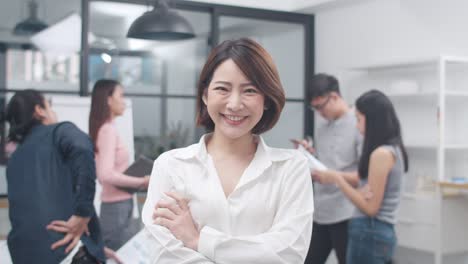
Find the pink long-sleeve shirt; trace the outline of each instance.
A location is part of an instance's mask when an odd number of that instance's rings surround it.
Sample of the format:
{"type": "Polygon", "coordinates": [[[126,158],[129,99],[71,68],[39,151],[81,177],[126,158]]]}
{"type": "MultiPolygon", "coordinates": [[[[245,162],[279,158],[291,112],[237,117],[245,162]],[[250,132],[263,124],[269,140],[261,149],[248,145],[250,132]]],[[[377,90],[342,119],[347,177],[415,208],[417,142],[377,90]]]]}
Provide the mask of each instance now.
{"type": "Polygon", "coordinates": [[[98,150],[95,154],[97,177],[102,186],[101,200],[104,202],[114,202],[129,199],[133,196],[129,193],[118,188],[118,186],[127,187],[138,187],[143,184],[144,180],[145,179],[129,176],[122,173],[129,167],[129,154],[128,149],[119,135],[116,127],[114,123],[111,121],[103,124],[99,130],[96,142],[96,145],[98,150]]]}

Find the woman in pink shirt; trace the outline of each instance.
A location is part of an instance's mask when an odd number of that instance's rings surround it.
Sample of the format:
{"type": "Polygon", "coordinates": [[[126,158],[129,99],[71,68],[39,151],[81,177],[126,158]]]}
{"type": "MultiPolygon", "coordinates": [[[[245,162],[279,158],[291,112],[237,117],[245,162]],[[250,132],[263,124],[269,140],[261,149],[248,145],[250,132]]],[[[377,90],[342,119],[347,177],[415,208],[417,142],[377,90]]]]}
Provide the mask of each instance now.
{"type": "Polygon", "coordinates": [[[120,187],[126,187],[146,189],[149,182],[149,175],[142,178],[129,176],[122,173],[129,167],[129,154],[128,149],[119,134],[115,125],[114,120],[117,116],[121,116],[125,110],[125,104],[122,87],[117,81],[111,80],[98,80],[94,86],[92,96],[91,109],[89,119],[89,132],[95,148],[96,170],[97,177],[102,186],[102,192],[101,197],[102,203],[100,213],[101,223],[104,242],[106,246],[114,250],[119,248],[134,235],[140,230],[140,222],[132,217],[133,204],[132,195],[120,187]]]}

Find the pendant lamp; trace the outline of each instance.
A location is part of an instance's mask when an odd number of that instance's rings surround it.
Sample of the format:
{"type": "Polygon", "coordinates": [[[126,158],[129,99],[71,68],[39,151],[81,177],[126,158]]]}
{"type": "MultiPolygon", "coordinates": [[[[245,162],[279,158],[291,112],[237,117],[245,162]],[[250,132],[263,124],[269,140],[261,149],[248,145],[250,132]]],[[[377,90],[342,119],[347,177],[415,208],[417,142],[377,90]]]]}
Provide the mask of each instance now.
{"type": "Polygon", "coordinates": [[[135,20],[130,27],[127,34],[127,38],[133,38],[151,40],[181,40],[195,37],[193,28],[185,18],[179,15],[177,11],[170,8],[166,0],[160,0],[155,3],[153,10],[146,12],[135,20]]]}
{"type": "Polygon", "coordinates": [[[38,5],[35,0],[31,0],[28,4],[29,12],[29,17],[23,21],[19,22],[14,28],[13,33],[15,35],[24,36],[28,36],[43,30],[43,29],[47,28],[47,24],[38,19],[37,14],[38,5]]]}

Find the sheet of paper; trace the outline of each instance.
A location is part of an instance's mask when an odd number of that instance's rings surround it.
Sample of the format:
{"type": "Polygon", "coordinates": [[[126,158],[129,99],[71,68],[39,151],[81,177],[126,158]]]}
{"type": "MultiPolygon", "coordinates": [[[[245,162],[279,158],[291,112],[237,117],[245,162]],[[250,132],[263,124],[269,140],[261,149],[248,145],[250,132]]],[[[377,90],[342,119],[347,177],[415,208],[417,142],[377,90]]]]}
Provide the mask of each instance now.
{"type": "Polygon", "coordinates": [[[317,170],[327,170],[327,167],[309,152],[301,145],[300,146],[299,144],[298,149],[303,155],[305,155],[308,161],[309,167],[312,170],[310,171],[317,170]]]}
{"type": "Polygon", "coordinates": [[[60,264],[68,264],[72,263],[73,257],[78,251],[81,246],[82,246],[82,242],[80,240],[78,243],[73,249],[67,256],[64,260],[61,261],[60,264]]]}
{"type": "MultiPolygon", "coordinates": [[[[118,256],[124,263],[151,264],[151,256],[155,253],[150,250],[156,248],[153,246],[156,242],[150,233],[144,228],[126,243],[116,252],[118,256]]],[[[107,264],[116,264],[116,262],[112,260],[107,260],[107,264]]]]}
{"type": "Polygon", "coordinates": [[[2,240],[1,242],[0,240],[0,263],[5,264],[12,264],[12,262],[9,251],[6,240],[2,240]]]}

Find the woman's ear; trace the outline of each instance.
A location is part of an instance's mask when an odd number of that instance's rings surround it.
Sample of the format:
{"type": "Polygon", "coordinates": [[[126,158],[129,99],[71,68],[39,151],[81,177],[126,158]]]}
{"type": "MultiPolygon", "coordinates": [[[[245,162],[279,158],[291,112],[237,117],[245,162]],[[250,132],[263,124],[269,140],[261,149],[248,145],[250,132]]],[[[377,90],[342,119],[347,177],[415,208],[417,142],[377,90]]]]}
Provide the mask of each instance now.
{"type": "Polygon", "coordinates": [[[208,88],[205,88],[203,92],[202,99],[203,102],[206,106],[207,104],[207,92],[208,88]]]}
{"type": "Polygon", "coordinates": [[[340,97],[340,96],[336,91],[335,93],[334,91],[330,93],[330,96],[334,99],[336,99],[340,97]]]}
{"type": "Polygon", "coordinates": [[[45,109],[43,108],[39,105],[35,105],[34,110],[33,117],[40,121],[44,120],[46,116],[45,109]]]}
{"type": "Polygon", "coordinates": [[[264,107],[264,109],[265,111],[269,109],[271,104],[270,103],[269,101],[265,100],[264,107]]]}

